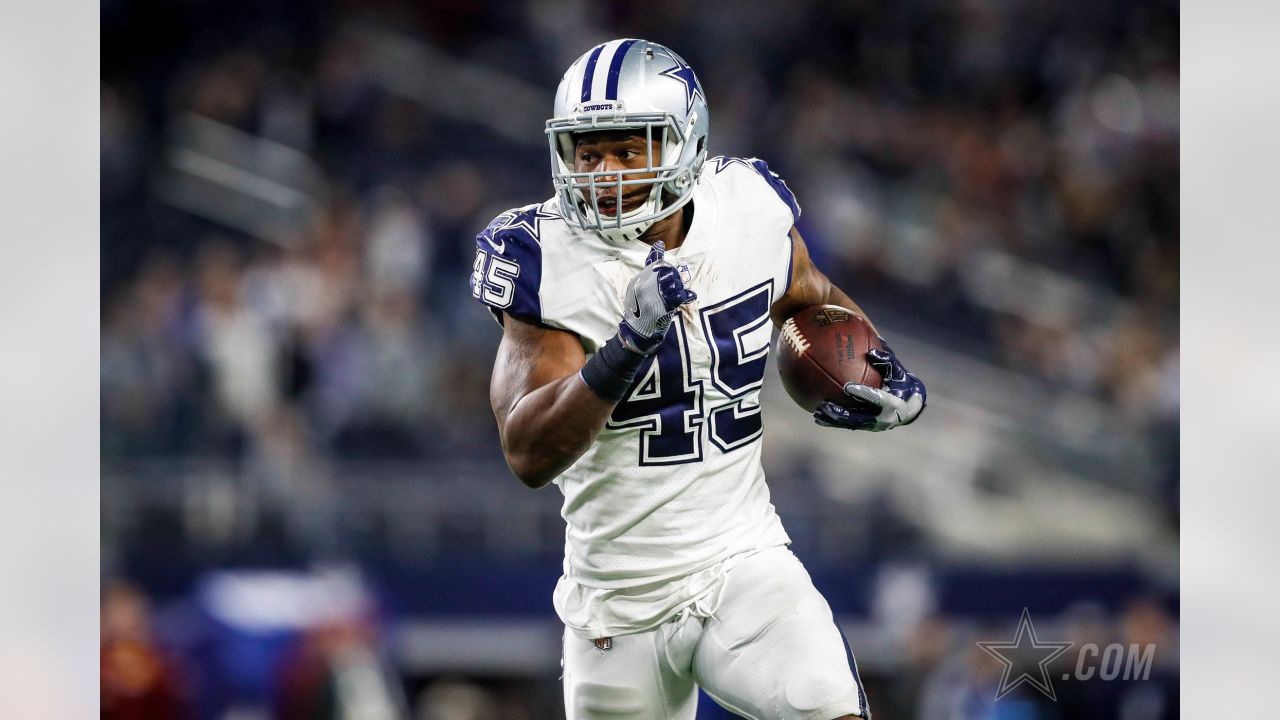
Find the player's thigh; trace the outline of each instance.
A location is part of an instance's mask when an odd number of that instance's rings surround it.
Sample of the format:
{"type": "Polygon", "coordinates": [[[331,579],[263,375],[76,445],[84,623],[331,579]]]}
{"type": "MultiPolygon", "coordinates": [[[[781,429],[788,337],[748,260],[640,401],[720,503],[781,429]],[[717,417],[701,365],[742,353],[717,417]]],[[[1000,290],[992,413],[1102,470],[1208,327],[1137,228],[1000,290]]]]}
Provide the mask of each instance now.
{"type": "Polygon", "coordinates": [[[608,650],[599,650],[592,641],[579,638],[570,632],[565,632],[563,655],[563,686],[567,720],[592,720],[596,718],[615,720],[693,720],[696,710],[696,689],[691,673],[676,673],[666,656],[664,634],[661,629],[650,632],[614,637],[608,650]]]}
{"type": "Polygon", "coordinates": [[[694,658],[694,674],[702,688],[721,704],[742,715],[760,720],[830,720],[849,715],[866,715],[865,696],[851,652],[835,624],[828,604],[814,586],[799,561],[787,548],[775,548],[750,557],[731,571],[714,619],[707,622],[694,658]]]}

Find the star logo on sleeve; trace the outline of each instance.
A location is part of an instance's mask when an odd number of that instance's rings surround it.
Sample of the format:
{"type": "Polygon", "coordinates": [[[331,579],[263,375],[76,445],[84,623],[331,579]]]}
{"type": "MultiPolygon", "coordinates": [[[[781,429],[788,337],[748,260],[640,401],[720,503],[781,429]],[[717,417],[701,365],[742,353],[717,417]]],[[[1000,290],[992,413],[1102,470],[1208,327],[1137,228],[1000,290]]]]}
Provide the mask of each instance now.
{"type": "Polygon", "coordinates": [[[524,232],[536,242],[540,242],[540,225],[543,220],[555,219],[559,217],[557,214],[544,210],[543,205],[535,204],[513,211],[507,211],[512,215],[501,224],[498,230],[520,230],[524,232]]]}
{"type": "Polygon", "coordinates": [[[743,158],[720,156],[715,156],[709,160],[713,165],[714,172],[718,174],[732,165],[740,165],[751,170],[752,167],[749,161],[743,158]]]}
{"type": "Polygon", "coordinates": [[[677,65],[659,73],[661,75],[683,83],[685,92],[686,114],[692,109],[695,98],[700,97],[706,102],[706,97],[692,68],[677,56],[671,57],[677,65]]]}
{"type": "Polygon", "coordinates": [[[1056,642],[1040,641],[1031,622],[1028,609],[1024,607],[1013,642],[977,642],[980,648],[1004,664],[1000,685],[995,698],[997,701],[1025,682],[1056,703],[1056,694],[1049,676],[1048,664],[1073,646],[1074,642],[1056,642]],[[1017,669],[1016,677],[1010,678],[1017,669]]]}

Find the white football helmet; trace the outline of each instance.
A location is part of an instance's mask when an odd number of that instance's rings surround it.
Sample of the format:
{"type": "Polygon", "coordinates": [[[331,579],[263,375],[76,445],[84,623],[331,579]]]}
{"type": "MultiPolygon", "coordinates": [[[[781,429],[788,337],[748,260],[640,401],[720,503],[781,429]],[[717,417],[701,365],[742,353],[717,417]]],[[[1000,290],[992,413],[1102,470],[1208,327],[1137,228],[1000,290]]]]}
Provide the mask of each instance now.
{"type": "Polygon", "coordinates": [[[635,240],[656,221],[674,212],[689,201],[707,155],[709,113],[705,95],[693,70],[676,53],[664,46],[643,40],[621,39],[600,44],[577,59],[564,74],[555,97],[554,115],[546,124],[552,167],[553,182],[564,218],[585,230],[593,230],[613,241],[635,240]],[[661,139],[661,158],[649,156],[645,168],[588,172],[574,172],[575,134],[587,132],[632,129],[642,131],[650,142],[661,139]],[[651,185],[648,198],[639,208],[621,213],[623,187],[651,185]],[[612,188],[616,197],[614,214],[601,214],[600,194],[612,188]]]}

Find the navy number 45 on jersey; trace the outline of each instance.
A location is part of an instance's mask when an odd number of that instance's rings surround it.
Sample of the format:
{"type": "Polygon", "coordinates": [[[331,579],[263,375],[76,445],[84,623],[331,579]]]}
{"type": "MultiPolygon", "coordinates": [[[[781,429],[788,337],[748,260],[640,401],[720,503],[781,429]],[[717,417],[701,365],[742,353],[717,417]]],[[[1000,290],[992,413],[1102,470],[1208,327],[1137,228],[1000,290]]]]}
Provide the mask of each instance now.
{"type": "Polygon", "coordinates": [[[743,338],[768,324],[773,292],[771,282],[765,282],[729,299],[701,310],[699,314],[703,332],[711,353],[710,382],[729,399],[706,409],[704,380],[696,378],[689,346],[690,338],[682,323],[674,323],[658,351],[641,366],[637,379],[612,414],[607,426],[613,429],[640,428],[639,464],[643,465],[667,465],[701,461],[703,451],[702,432],[709,432],[709,440],[725,453],[744,446],[761,436],[763,429],[759,405],[753,396],[762,385],[769,343],[755,349],[744,346],[743,338]]]}

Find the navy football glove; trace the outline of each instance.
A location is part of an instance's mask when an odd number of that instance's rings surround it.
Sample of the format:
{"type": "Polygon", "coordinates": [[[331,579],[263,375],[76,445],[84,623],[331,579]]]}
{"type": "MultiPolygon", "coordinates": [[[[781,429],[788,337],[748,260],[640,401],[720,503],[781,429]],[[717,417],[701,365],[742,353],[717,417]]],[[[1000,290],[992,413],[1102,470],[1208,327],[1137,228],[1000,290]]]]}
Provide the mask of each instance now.
{"type": "Polygon", "coordinates": [[[854,401],[847,407],[828,401],[819,406],[813,415],[818,425],[858,430],[882,431],[913,422],[926,406],[927,396],[925,387],[918,377],[905,369],[884,339],[880,338],[884,350],[872,349],[867,352],[869,363],[882,375],[882,386],[878,388],[850,383],[844,387],[845,394],[854,401]]]}
{"type": "Polygon", "coordinates": [[[646,355],[654,353],[661,344],[679,307],[697,298],[693,291],[686,289],[676,269],[664,260],[665,246],[660,240],[653,246],[646,259],[645,268],[630,281],[623,299],[623,321],[620,326],[619,336],[628,349],[646,355]]]}

